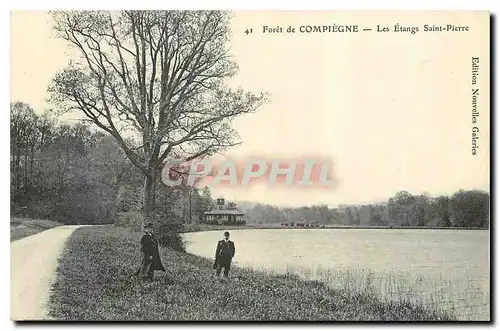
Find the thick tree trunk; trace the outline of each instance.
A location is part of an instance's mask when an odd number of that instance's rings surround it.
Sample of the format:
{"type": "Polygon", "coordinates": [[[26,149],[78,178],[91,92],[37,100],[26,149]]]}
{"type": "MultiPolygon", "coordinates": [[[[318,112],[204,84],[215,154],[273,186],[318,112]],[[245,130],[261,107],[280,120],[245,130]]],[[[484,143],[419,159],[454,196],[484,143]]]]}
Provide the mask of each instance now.
{"type": "Polygon", "coordinates": [[[155,223],[154,217],[155,213],[155,199],[156,177],[156,171],[152,171],[146,175],[145,179],[144,188],[144,195],[143,218],[143,225],[150,223],[155,223]]]}

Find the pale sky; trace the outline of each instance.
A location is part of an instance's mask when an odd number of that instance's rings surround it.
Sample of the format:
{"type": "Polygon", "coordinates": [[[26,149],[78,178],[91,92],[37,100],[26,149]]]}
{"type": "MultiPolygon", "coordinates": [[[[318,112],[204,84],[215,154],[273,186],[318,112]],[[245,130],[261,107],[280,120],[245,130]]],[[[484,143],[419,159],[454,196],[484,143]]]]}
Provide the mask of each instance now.
{"type": "MultiPolygon", "coordinates": [[[[232,84],[256,92],[264,90],[271,94],[271,102],[263,106],[257,113],[240,118],[234,124],[244,143],[230,151],[231,156],[243,158],[255,153],[271,157],[315,155],[334,161],[333,173],[340,183],[336,189],[270,188],[258,184],[248,189],[214,189],[214,194],[231,199],[277,204],[298,205],[381,202],[386,200],[400,190],[431,195],[451,194],[460,189],[489,189],[489,17],[487,13],[471,12],[398,13],[338,12],[237,12],[232,24],[233,34],[231,50],[240,69],[232,84]],[[401,32],[379,32],[304,34],[262,34],[262,25],[282,27],[333,24],[356,24],[376,30],[377,24],[392,27],[396,24],[420,26],[416,34],[401,32]],[[472,134],[471,111],[471,56],[480,56],[479,97],[479,147],[477,155],[471,155],[472,134]],[[469,32],[422,32],[423,24],[453,24],[457,26],[469,25],[469,32]],[[244,31],[251,28],[254,32],[247,36],[244,31]]],[[[46,89],[55,73],[67,64],[69,57],[64,41],[54,39],[49,16],[43,12],[13,12],[11,26],[11,101],[24,101],[40,112],[52,106],[46,103],[46,89]]]]}

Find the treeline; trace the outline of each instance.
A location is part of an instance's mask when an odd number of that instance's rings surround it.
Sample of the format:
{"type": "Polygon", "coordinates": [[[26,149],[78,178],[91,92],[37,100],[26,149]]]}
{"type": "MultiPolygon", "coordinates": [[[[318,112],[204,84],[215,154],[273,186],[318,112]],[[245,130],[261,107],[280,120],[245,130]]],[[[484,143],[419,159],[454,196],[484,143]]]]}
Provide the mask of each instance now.
{"type": "MultiPolygon", "coordinates": [[[[143,177],[126,157],[114,139],[108,135],[91,129],[89,125],[78,123],[73,125],[61,124],[48,115],[37,115],[29,105],[18,102],[10,105],[10,124],[11,214],[23,217],[52,219],[67,224],[140,223],[143,205],[144,189],[143,177]]],[[[262,204],[237,204],[244,212],[248,224],[283,223],[308,226],[313,225],[407,226],[440,227],[489,227],[489,193],[481,191],[470,190],[458,192],[451,196],[429,197],[425,195],[413,195],[405,191],[400,192],[383,204],[355,205],[341,205],[333,209],[325,205],[284,208],[262,204]]],[[[184,186],[172,188],[164,186],[158,177],[155,211],[165,227],[176,228],[185,223],[202,223],[204,212],[211,209],[213,202],[209,188],[201,190],[184,186]]]]}
{"type": "MultiPolygon", "coordinates": [[[[143,201],[143,177],[125,156],[115,139],[106,134],[91,129],[90,125],[79,123],[73,125],[61,124],[47,114],[37,115],[31,107],[24,103],[17,102],[10,105],[10,126],[11,214],[16,216],[56,220],[66,224],[100,224],[117,222],[132,223],[140,223],[143,201]]],[[[170,227],[187,222],[198,222],[211,202],[210,191],[201,192],[196,189],[181,186],[174,189],[164,186],[160,182],[158,186],[156,208],[159,217],[169,221],[164,223],[170,227]]]]}
{"type": "Polygon", "coordinates": [[[385,203],[361,205],[340,205],[335,208],[330,208],[326,205],[306,206],[295,208],[280,208],[272,205],[240,203],[241,208],[246,212],[246,217],[249,224],[266,224],[279,223],[290,226],[311,227],[326,225],[367,226],[424,227],[488,228],[490,219],[489,206],[490,197],[487,192],[476,190],[461,190],[450,196],[441,196],[433,198],[425,195],[413,195],[405,191],[399,192],[385,203]]]}

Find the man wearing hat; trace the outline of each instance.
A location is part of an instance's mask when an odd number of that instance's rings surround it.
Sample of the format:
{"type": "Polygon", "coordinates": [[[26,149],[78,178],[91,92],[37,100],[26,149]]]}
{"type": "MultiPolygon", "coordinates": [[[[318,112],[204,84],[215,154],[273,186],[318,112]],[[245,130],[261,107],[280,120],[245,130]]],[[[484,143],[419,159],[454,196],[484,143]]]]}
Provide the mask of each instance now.
{"type": "Polygon", "coordinates": [[[230,234],[226,231],[224,234],[224,239],[219,241],[217,245],[215,256],[214,269],[216,269],[216,276],[220,276],[222,268],[224,268],[224,277],[228,277],[230,268],[231,261],[235,254],[235,246],[233,242],[229,240],[230,234]]]}
{"type": "Polygon", "coordinates": [[[136,273],[141,279],[146,280],[152,280],[154,275],[154,271],[157,270],[166,271],[161,261],[159,252],[158,247],[158,243],[156,239],[153,234],[153,226],[150,222],[144,226],[144,233],[141,239],[141,251],[143,255],[142,261],[138,271],[136,273]]]}

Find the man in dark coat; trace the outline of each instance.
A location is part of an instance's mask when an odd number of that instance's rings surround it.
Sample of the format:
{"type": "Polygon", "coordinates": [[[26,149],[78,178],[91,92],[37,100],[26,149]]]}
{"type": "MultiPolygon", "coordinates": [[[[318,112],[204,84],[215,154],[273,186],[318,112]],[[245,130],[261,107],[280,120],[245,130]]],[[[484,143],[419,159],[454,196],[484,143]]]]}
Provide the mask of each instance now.
{"type": "Polygon", "coordinates": [[[144,228],[144,233],[141,239],[141,251],[143,254],[142,262],[136,274],[143,280],[152,280],[154,275],[154,271],[157,270],[166,271],[161,261],[158,248],[158,243],[156,239],[153,234],[153,226],[149,222],[144,228]]]}
{"type": "Polygon", "coordinates": [[[229,240],[229,232],[226,231],[224,234],[225,239],[219,241],[217,245],[215,256],[214,269],[216,268],[216,276],[220,276],[222,268],[224,268],[224,277],[228,277],[229,273],[230,267],[231,262],[234,257],[235,253],[235,246],[233,242],[229,240]]]}

